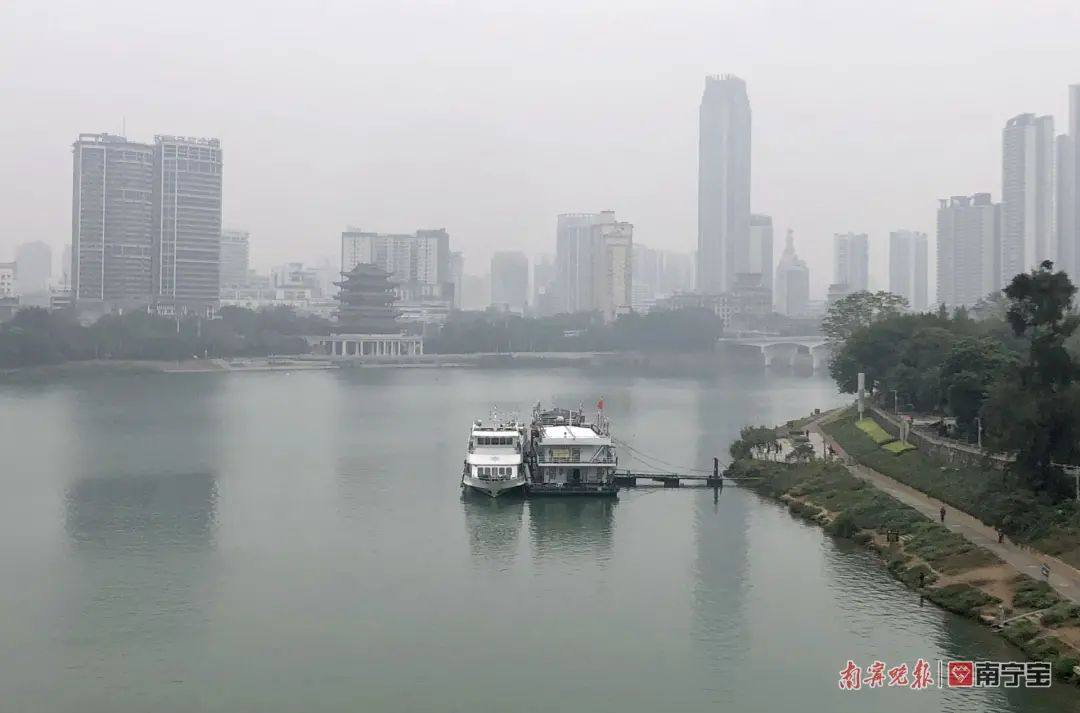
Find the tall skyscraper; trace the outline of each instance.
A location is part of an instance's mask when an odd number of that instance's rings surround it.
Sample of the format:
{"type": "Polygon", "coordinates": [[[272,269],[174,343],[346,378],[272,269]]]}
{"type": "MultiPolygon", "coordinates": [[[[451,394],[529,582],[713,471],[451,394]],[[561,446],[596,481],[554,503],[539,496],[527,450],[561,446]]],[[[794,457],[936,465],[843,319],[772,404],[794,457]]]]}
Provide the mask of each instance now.
{"type": "Polygon", "coordinates": [[[773,285],[773,226],[772,219],[769,215],[752,214],[750,218],[750,233],[748,253],[748,259],[744,272],[748,274],[758,275],[760,286],[772,289],[773,285]]]}
{"type": "Polygon", "coordinates": [[[889,257],[889,291],[906,299],[912,310],[919,312],[925,311],[928,307],[928,243],[926,234],[907,230],[890,232],[889,257]]]}
{"type": "Polygon", "coordinates": [[[494,308],[522,314],[527,311],[528,303],[529,267],[528,259],[525,254],[520,252],[498,251],[492,255],[490,267],[491,293],[490,303],[494,308]]]}
{"type": "Polygon", "coordinates": [[[951,308],[961,305],[971,306],[998,288],[1001,274],[998,259],[1001,253],[999,243],[1000,205],[993,203],[988,192],[969,196],[955,196],[948,199],[941,199],[937,217],[937,302],[951,308]]]}
{"type": "Polygon", "coordinates": [[[788,316],[796,316],[804,314],[807,310],[809,302],[809,269],[805,262],[797,256],[794,246],[793,230],[788,229],[786,236],[785,248],[776,267],[773,298],[775,311],[788,316]]]}
{"type": "Polygon", "coordinates": [[[222,153],[218,139],[182,137],[155,135],[154,177],[157,194],[154,204],[154,226],[152,287],[156,302],[181,310],[200,311],[217,303],[220,293],[220,255],[222,208],[222,153]]]}
{"type": "Polygon", "coordinates": [[[73,298],[82,305],[98,302],[101,309],[145,304],[150,302],[154,215],[155,174],[153,146],[129,141],[123,137],[106,134],[80,134],[74,145],[72,244],[73,265],[71,279],[73,298]]]}
{"type": "Polygon", "coordinates": [[[1044,260],[1056,260],[1058,256],[1055,228],[1054,130],[1053,117],[1022,114],[1009,120],[1003,132],[1003,165],[1002,184],[1000,262],[1001,273],[997,285],[1005,285],[1017,274],[1029,270],[1044,260]]]}
{"type": "Polygon", "coordinates": [[[556,260],[556,289],[562,311],[569,313],[591,311],[594,307],[593,282],[593,226],[616,223],[614,210],[597,213],[560,214],[557,219],[556,260]]]}
{"type": "Polygon", "coordinates": [[[744,80],[732,75],[707,77],[699,112],[698,248],[697,263],[697,289],[703,293],[716,294],[732,290],[736,282],[736,274],[747,271],[750,233],[751,123],[751,111],[744,80]]]}
{"type": "Polygon", "coordinates": [[[834,284],[847,286],[847,293],[869,290],[869,257],[868,238],[867,234],[834,234],[834,284]]]}
{"type": "Polygon", "coordinates": [[[244,230],[223,230],[221,235],[220,256],[220,286],[224,288],[239,288],[247,285],[249,265],[249,232],[244,230]]]}
{"type": "Polygon", "coordinates": [[[50,248],[46,243],[39,241],[35,241],[17,245],[15,253],[15,261],[18,267],[18,276],[17,287],[19,295],[25,295],[48,290],[52,272],[52,253],[50,248]]]}

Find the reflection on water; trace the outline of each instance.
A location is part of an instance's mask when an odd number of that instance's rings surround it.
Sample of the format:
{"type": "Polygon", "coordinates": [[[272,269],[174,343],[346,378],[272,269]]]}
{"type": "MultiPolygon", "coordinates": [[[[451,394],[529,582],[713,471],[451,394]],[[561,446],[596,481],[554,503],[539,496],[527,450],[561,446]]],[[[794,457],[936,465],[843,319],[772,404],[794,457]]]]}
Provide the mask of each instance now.
{"type": "Polygon", "coordinates": [[[601,566],[611,555],[614,515],[618,502],[617,497],[549,496],[528,499],[527,505],[529,516],[529,530],[533,556],[537,560],[570,560],[585,556],[592,558],[601,566]]]}
{"type": "Polygon", "coordinates": [[[476,561],[491,563],[501,567],[510,565],[517,554],[525,504],[522,494],[513,493],[495,498],[462,489],[461,497],[471,554],[476,561]]]}
{"type": "Polygon", "coordinates": [[[133,550],[147,552],[166,547],[204,547],[212,542],[217,483],[211,473],[178,473],[156,475],[104,477],[79,480],[68,489],[66,499],[66,528],[70,538],[79,545],[99,547],[114,554],[133,550]]]}

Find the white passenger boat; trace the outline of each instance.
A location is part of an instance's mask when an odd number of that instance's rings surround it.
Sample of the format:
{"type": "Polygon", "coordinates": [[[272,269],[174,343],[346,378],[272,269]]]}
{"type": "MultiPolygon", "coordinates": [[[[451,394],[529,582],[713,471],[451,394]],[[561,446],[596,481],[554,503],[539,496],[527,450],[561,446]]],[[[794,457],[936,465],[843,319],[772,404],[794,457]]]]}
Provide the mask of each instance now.
{"type": "Polygon", "coordinates": [[[488,426],[479,421],[475,422],[471,431],[462,476],[462,486],[495,497],[520,488],[529,480],[529,466],[524,456],[526,445],[526,426],[513,421],[500,424],[494,416],[488,426]]]}

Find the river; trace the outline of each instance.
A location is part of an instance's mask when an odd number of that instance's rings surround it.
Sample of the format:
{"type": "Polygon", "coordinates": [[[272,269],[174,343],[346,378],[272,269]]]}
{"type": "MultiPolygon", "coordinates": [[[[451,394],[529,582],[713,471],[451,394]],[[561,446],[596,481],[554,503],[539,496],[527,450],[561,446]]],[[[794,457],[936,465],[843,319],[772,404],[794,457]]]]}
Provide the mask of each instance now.
{"type": "Polygon", "coordinates": [[[891,579],[877,560],[793,518],[782,507],[729,485],[715,503],[710,490],[638,488],[613,499],[490,500],[461,496],[458,483],[468,426],[493,406],[526,415],[534,402],[593,405],[601,396],[617,437],[675,466],[708,468],[745,423],[776,423],[844,401],[826,379],[759,375],[659,379],[572,370],[359,369],[323,372],[82,376],[0,388],[0,710],[41,713],[408,711],[613,711],[900,711],[1080,712],[1076,690],[838,690],[838,673],[848,658],[862,664],[969,659],[1009,660],[1020,656],[985,629],[928,605],[891,579]]]}

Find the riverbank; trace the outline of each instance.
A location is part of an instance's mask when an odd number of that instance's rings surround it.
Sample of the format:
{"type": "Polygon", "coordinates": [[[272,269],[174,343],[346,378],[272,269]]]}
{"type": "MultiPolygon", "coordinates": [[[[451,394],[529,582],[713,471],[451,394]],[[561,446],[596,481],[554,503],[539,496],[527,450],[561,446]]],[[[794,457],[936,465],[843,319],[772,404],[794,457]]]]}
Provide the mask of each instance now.
{"type": "Polygon", "coordinates": [[[1080,608],[1062,598],[1046,584],[1020,572],[986,548],[980,547],[884,492],[855,477],[840,463],[819,461],[795,464],[740,458],[729,467],[729,475],[749,478],[747,486],[761,495],[784,502],[793,514],[823,527],[831,534],[852,540],[876,552],[894,577],[940,607],[998,629],[1001,635],[1032,659],[1052,662],[1056,679],[1077,683],[1080,660],[1080,608]]]}
{"type": "Polygon", "coordinates": [[[987,526],[1001,528],[1011,540],[1027,545],[1060,561],[1065,567],[1080,568],[1080,506],[1072,502],[1054,502],[1036,495],[1010,481],[1008,474],[988,464],[966,462],[959,459],[948,460],[922,449],[915,449],[897,455],[886,452],[855,425],[857,416],[852,408],[821,424],[822,430],[833,439],[856,461],[976,517],[987,526]]]}

